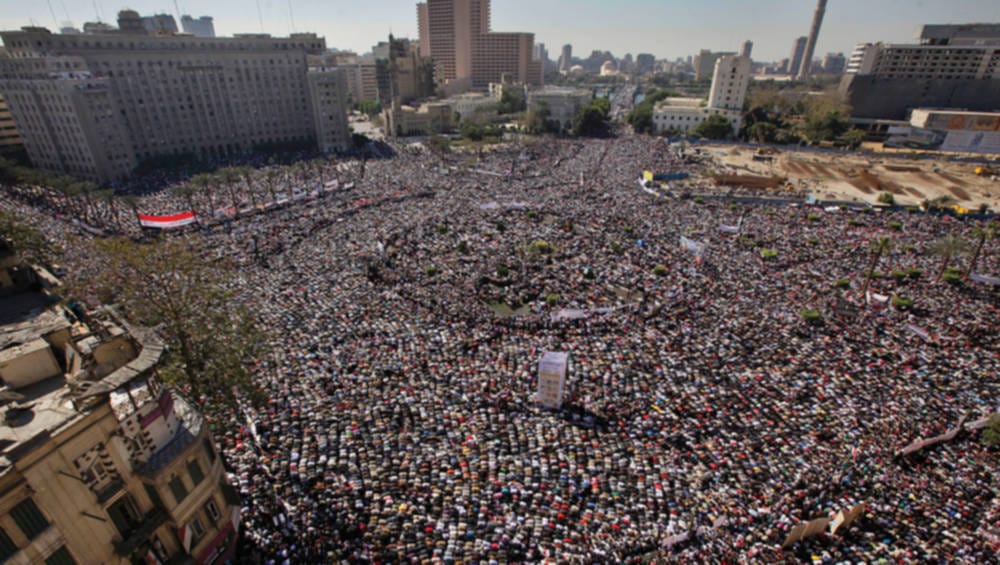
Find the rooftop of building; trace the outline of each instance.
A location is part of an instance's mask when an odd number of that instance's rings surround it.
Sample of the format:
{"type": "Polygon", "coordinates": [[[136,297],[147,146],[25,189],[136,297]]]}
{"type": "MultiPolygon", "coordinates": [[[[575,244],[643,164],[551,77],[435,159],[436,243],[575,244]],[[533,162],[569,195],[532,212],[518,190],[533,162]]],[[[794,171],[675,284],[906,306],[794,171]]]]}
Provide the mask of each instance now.
{"type": "Polygon", "coordinates": [[[662,100],[655,105],[655,109],[658,110],[668,108],[680,108],[697,109],[707,107],[707,100],[700,98],[676,97],[669,97],[662,100]]]}
{"type": "Polygon", "coordinates": [[[1000,39],[1000,23],[968,23],[966,24],[927,24],[922,26],[919,36],[920,40],[934,40],[957,39],[963,38],[968,39],[977,39],[996,38],[1000,39]]]}
{"type": "Polygon", "coordinates": [[[3,381],[0,391],[0,473],[5,472],[20,458],[85,417],[112,391],[143,374],[157,362],[163,346],[146,332],[129,328],[115,318],[110,311],[84,312],[78,307],[67,307],[54,295],[33,284],[18,286],[13,293],[0,298],[0,375],[3,381]],[[101,349],[100,362],[95,352],[101,349]]]}
{"type": "Polygon", "coordinates": [[[931,113],[953,115],[959,115],[972,117],[979,116],[992,118],[1000,116],[1000,110],[994,111],[974,111],[966,109],[950,108],[945,108],[925,107],[923,108],[915,108],[910,112],[917,113],[931,113]]]}

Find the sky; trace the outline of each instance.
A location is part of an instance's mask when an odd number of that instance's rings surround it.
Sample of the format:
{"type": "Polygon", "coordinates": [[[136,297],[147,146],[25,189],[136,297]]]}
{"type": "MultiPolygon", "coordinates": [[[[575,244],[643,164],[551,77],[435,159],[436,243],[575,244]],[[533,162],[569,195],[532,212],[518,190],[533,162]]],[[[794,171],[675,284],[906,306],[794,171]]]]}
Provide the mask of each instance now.
{"type": "MultiPolygon", "coordinates": [[[[778,61],[789,56],[795,37],[808,35],[816,1],[807,0],[491,0],[493,31],[535,32],[536,42],[546,43],[550,58],[557,60],[562,44],[572,44],[574,56],[585,57],[594,49],[610,51],[619,58],[627,54],[650,53],[663,60],[696,54],[698,50],[735,51],[746,38],[754,42],[753,59],[760,61],[778,61]]],[[[217,35],[263,31],[279,37],[309,30],[326,38],[327,47],[365,52],[391,32],[398,37],[417,37],[415,0],[95,0],[0,0],[0,29],[7,30],[34,24],[54,29],[68,19],[77,27],[98,18],[113,23],[119,9],[131,8],[143,15],[170,13],[179,21],[178,13],[214,16],[217,35]]],[[[1000,0],[829,0],[816,52],[818,58],[829,51],[849,54],[857,42],[910,42],[922,23],[1000,22],[1000,0]]]]}

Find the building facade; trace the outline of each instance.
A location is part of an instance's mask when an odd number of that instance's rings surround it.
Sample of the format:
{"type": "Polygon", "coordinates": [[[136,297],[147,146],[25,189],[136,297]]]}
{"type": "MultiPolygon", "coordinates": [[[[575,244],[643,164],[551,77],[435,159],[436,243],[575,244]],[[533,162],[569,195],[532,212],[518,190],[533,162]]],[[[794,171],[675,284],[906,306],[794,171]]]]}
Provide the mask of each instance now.
{"type": "Polygon", "coordinates": [[[164,33],[173,34],[179,31],[176,21],[172,15],[168,14],[155,14],[157,15],[142,17],[143,24],[146,30],[151,34],[164,33]]]}
{"type": "Polygon", "coordinates": [[[84,564],[181,563],[226,563],[234,556],[240,523],[240,503],[237,491],[229,484],[206,420],[190,403],[163,385],[156,373],[163,347],[151,333],[130,328],[108,315],[65,311],[46,294],[28,292],[16,281],[4,286],[3,306],[31,313],[13,322],[7,318],[0,341],[0,371],[4,394],[0,432],[0,561],[8,563],[84,564]]]}
{"type": "Polygon", "coordinates": [[[545,107],[549,113],[549,119],[558,123],[561,131],[565,131],[572,127],[575,118],[580,108],[589,105],[593,99],[593,91],[586,89],[582,89],[559,87],[545,87],[545,88],[529,90],[527,96],[527,106],[530,111],[538,112],[545,107]]]}
{"type": "Polygon", "coordinates": [[[786,72],[793,77],[798,75],[804,58],[808,38],[803,36],[804,37],[799,37],[794,40],[786,72]]]}
{"type": "MultiPolygon", "coordinates": [[[[141,162],[159,157],[195,154],[212,159],[251,151],[258,147],[315,144],[321,124],[314,123],[315,116],[339,110],[313,107],[321,102],[310,97],[306,55],[325,51],[325,41],[312,34],[297,34],[287,38],[252,35],[233,38],[203,38],[115,34],[71,36],[54,35],[42,27],[0,33],[12,57],[0,62],[0,87],[19,126],[29,157],[38,168],[100,181],[124,178],[141,162]]],[[[350,141],[347,137],[339,145],[347,150],[350,141]]]]}
{"type": "Polygon", "coordinates": [[[741,125],[742,110],[752,73],[752,62],[749,58],[730,55],[718,58],[713,74],[713,78],[708,101],[696,98],[668,98],[655,105],[653,119],[654,131],[661,134],[668,133],[690,134],[704,121],[714,114],[724,116],[732,125],[733,134],[738,132],[741,125]]]}
{"type": "Polygon", "coordinates": [[[905,119],[912,109],[922,107],[961,108],[976,111],[989,111],[997,109],[1000,98],[1000,24],[970,24],[966,25],[923,25],[918,44],[893,44],[871,43],[858,45],[848,60],[847,71],[840,84],[840,91],[852,106],[852,116],[861,119],[905,119]]]}
{"type": "Polygon", "coordinates": [[[712,78],[716,62],[723,57],[737,55],[733,52],[714,52],[704,49],[694,56],[693,63],[695,74],[695,81],[708,80],[712,78]]]}
{"type": "Polygon", "coordinates": [[[2,95],[0,95],[0,155],[4,155],[21,152],[23,150],[23,146],[20,135],[15,122],[2,95]]]}
{"type": "Polygon", "coordinates": [[[541,84],[543,79],[543,61],[535,56],[534,35],[529,33],[498,33],[490,30],[490,0],[429,0],[417,5],[419,41],[422,56],[425,46],[435,65],[437,81],[450,95],[471,88],[486,88],[490,82],[499,82],[500,75],[507,73],[529,84],[541,84]]]}
{"type": "Polygon", "coordinates": [[[214,27],[214,21],[212,17],[206,16],[202,16],[198,18],[194,18],[189,15],[182,15],[181,20],[182,29],[185,33],[189,33],[196,37],[203,38],[212,38],[216,37],[214,27]]]}

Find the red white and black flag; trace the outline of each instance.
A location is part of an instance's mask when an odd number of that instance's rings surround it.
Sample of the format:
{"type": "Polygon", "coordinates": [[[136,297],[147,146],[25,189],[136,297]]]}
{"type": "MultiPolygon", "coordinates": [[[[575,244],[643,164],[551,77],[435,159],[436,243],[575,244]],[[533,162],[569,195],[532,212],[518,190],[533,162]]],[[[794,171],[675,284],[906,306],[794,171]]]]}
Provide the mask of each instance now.
{"type": "Polygon", "coordinates": [[[193,223],[198,219],[194,211],[188,211],[172,215],[159,216],[139,214],[138,216],[140,224],[144,227],[164,229],[179,227],[193,223]]]}

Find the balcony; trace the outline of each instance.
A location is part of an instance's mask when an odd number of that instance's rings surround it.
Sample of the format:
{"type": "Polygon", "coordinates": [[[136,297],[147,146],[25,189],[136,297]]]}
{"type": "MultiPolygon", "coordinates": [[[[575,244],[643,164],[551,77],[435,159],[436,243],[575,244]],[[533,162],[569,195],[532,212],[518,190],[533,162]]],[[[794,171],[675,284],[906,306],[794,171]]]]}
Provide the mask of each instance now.
{"type": "Polygon", "coordinates": [[[204,423],[204,417],[184,399],[175,395],[173,409],[179,420],[179,426],[173,438],[165,445],[155,453],[143,464],[137,466],[135,470],[136,474],[149,478],[153,478],[162,470],[170,465],[176,458],[187,450],[195,442],[202,430],[204,423]]]}
{"type": "Polygon", "coordinates": [[[168,518],[166,513],[161,509],[155,508],[144,516],[142,521],[130,534],[126,539],[114,543],[115,550],[116,554],[122,557],[128,557],[161,526],[166,523],[168,518]]]}
{"type": "Polygon", "coordinates": [[[115,479],[105,486],[96,491],[95,493],[97,497],[98,504],[103,504],[113,498],[117,494],[123,490],[125,484],[119,479],[115,479]]]}

